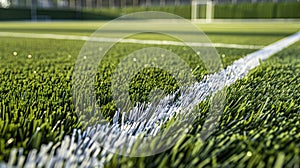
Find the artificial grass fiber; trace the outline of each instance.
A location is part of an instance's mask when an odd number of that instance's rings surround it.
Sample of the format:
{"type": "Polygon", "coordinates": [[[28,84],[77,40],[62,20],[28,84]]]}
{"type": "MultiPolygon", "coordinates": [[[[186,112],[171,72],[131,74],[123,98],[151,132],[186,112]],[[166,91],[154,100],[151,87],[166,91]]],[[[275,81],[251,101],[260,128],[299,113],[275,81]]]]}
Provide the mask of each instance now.
{"type": "MultiPolygon", "coordinates": [[[[133,158],[114,155],[112,159],[106,163],[107,167],[117,166],[125,167],[248,167],[297,167],[300,163],[300,119],[300,101],[299,97],[300,91],[300,42],[277,54],[250,72],[245,78],[238,81],[227,89],[226,106],[220,121],[220,125],[206,141],[201,141],[199,133],[203,119],[199,118],[193,125],[193,129],[186,135],[182,136],[175,146],[163,153],[147,157],[133,158]]],[[[68,41],[0,38],[1,49],[0,76],[0,106],[0,160],[7,161],[11,148],[22,147],[27,152],[33,149],[39,149],[40,145],[52,141],[57,144],[65,135],[70,134],[73,128],[84,128],[74,111],[74,105],[72,104],[71,83],[73,68],[78,53],[83,43],[76,41],[68,41]]],[[[111,111],[115,111],[109,91],[109,77],[122,55],[117,52],[111,52],[116,59],[109,62],[103,62],[105,70],[100,68],[101,75],[107,76],[100,81],[96,90],[100,98],[100,103],[107,113],[107,120],[111,120],[111,111]]],[[[244,50],[218,49],[225,66],[231,64],[233,60],[237,59],[253,50],[244,50]]],[[[201,68],[201,62],[195,62],[191,59],[190,64],[196,77],[199,81],[205,73],[201,68]]],[[[143,47],[138,45],[119,44],[117,51],[123,51],[128,52],[143,47]]],[[[169,47],[184,58],[191,58],[189,51],[182,52],[182,48],[169,47]]],[[[145,83],[145,88],[135,89],[140,97],[143,92],[147,93],[147,87],[153,87],[156,83],[145,83]]],[[[209,102],[203,102],[198,106],[199,113],[207,113],[209,102]]],[[[157,75],[157,71],[154,69],[143,72],[151,77],[157,75]]],[[[168,75],[164,74],[164,78],[169,79],[168,75]]]]}

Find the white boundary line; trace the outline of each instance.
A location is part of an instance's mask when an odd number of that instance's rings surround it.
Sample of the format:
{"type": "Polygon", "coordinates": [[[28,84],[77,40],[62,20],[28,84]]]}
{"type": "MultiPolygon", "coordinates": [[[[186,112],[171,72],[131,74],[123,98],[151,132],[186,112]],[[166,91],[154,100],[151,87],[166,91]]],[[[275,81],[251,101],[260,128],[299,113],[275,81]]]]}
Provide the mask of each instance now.
{"type": "MultiPolygon", "coordinates": [[[[84,167],[104,167],[105,162],[109,161],[112,157],[112,155],[98,146],[94,139],[98,132],[103,132],[105,128],[99,124],[98,126],[90,127],[83,131],[75,129],[71,136],[65,136],[64,140],[55,145],[51,142],[48,144],[42,145],[40,151],[32,150],[28,155],[27,159],[25,160],[26,157],[23,153],[23,149],[12,149],[8,163],[0,163],[0,167],[12,167],[16,162],[19,167],[33,167],[37,166],[46,167],[73,167],[77,166],[84,167]],[[78,140],[74,140],[76,136],[78,136],[78,140]]],[[[287,47],[300,40],[300,32],[294,34],[267,46],[260,50],[247,55],[247,56],[236,61],[234,63],[218,73],[207,76],[206,80],[194,84],[192,87],[201,85],[202,84],[207,84],[208,88],[203,90],[211,93],[217,92],[221,88],[213,86],[213,89],[209,86],[211,83],[222,82],[228,86],[240,79],[245,77],[250,70],[258,66],[260,60],[264,60],[287,47]],[[225,75],[226,79],[223,79],[225,75]]],[[[195,90],[195,92],[199,92],[199,90],[195,90]]],[[[172,115],[168,116],[172,118],[172,115]]]]}
{"type": "MultiPolygon", "coordinates": [[[[219,19],[213,18],[212,20],[211,18],[211,23],[243,23],[274,23],[278,22],[279,23],[286,22],[284,23],[291,22],[295,22],[300,21],[300,19],[298,18],[277,18],[259,19],[260,18],[256,19],[219,19]]],[[[198,19],[200,18],[192,20],[193,23],[207,23],[207,20],[205,19],[198,19]]]]}
{"type": "Polygon", "coordinates": [[[173,41],[159,40],[150,40],[130,39],[106,38],[100,37],[93,37],[85,36],[69,35],[49,34],[28,33],[7,32],[0,32],[0,37],[7,37],[28,38],[47,39],[68,40],[74,40],[87,41],[108,42],[117,42],[126,43],[143,44],[164,45],[183,46],[187,46],[208,47],[217,47],[226,48],[247,49],[260,49],[264,47],[265,46],[257,45],[249,45],[233,44],[215,43],[209,44],[211,43],[198,43],[188,42],[186,43],[173,41]]]}

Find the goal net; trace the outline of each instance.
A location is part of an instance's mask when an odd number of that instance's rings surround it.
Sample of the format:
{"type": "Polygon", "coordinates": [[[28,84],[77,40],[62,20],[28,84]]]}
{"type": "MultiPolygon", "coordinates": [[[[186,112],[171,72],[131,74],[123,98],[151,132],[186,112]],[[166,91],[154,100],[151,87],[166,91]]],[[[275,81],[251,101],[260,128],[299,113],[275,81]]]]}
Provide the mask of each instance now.
{"type": "Polygon", "coordinates": [[[194,21],[202,21],[211,22],[214,16],[213,17],[214,7],[213,0],[192,0],[191,9],[191,20],[194,21]]]}

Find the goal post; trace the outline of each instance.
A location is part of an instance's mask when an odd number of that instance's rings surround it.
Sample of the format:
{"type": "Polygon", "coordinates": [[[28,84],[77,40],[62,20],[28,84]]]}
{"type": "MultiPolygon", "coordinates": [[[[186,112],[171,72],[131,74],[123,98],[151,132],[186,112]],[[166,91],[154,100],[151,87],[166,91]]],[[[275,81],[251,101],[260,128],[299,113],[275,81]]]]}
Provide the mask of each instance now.
{"type": "Polygon", "coordinates": [[[192,0],[191,5],[191,20],[194,21],[198,21],[200,20],[199,16],[200,8],[199,10],[199,5],[204,5],[206,6],[205,19],[206,22],[211,22],[214,16],[213,15],[214,11],[214,7],[213,0],[192,0]]]}

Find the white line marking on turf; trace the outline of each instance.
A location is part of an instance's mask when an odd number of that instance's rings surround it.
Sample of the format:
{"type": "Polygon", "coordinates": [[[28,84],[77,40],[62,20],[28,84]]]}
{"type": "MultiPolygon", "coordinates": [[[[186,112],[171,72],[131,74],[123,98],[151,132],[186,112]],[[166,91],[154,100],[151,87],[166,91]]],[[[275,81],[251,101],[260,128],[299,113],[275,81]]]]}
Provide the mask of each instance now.
{"type": "Polygon", "coordinates": [[[184,46],[189,45],[187,46],[208,47],[217,47],[226,48],[247,49],[260,49],[264,47],[265,46],[257,45],[248,45],[234,44],[214,43],[198,43],[188,42],[186,43],[173,41],[159,40],[150,40],[130,39],[106,38],[100,37],[92,37],[86,36],[68,35],[48,34],[28,33],[7,32],[0,32],[0,36],[3,37],[7,37],[28,38],[48,39],[69,40],[76,40],[87,41],[108,42],[116,42],[125,43],[144,44],[163,45],[184,46]]]}
{"type": "MultiPolygon", "coordinates": [[[[65,136],[64,140],[55,145],[51,142],[46,145],[42,145],[40,151],[33,150],[29,153],[26,161],[24,161],[25,157],[22,149],[12,149],[8,163],[1,163],[0,167],[11,167],[16,162],[21,166],[30,167],[38,165],[42,167],[66,167],[72,167],[76,166],[87,167],[103,167],[105,162],[109,162],[112,157],[112,154],[100,148],[94,140],[97,133],[105,130],[105,126],[99,125],[90,127],[83,131],[75,129],[71,136],[65,136]],[[79,137],[76,141],[74,137],[79,137]]],[[[198,94],[206,94],[200,92],[204,91],[211,93],[215,92],[223,88],[216,87],[215,83],[225,82],[225,84],[229,86],[239,79],[245,77],[249,71],[259,65],[259,60],[264,60],[285,48],[300,40],[300,31],[299,33],[294,34],[265,47],[258,51],[252,53],[234,62],[234,63],[218,73],[212,74],[207,76],[206,80],[194,84],[191,89],[197,88],[199,90],[193,90],[198,94]],[[200,84],[207,84],[205,89],[201,89],[200,84]],[[223,79],[224,75],[228,78],[223,79]],[[211,87],[209,84],[215,84],[211,87]]],[[[140,129],[132,125],[130,127],[134,129],[140,129]]],[[[167,117],[173,117],[171,112],[167,117]]],[[[153,130],[158,129],[155,126],[153,130]]],[[[203,99],[203,96],[199,97],[203,99]]]]}

